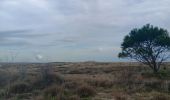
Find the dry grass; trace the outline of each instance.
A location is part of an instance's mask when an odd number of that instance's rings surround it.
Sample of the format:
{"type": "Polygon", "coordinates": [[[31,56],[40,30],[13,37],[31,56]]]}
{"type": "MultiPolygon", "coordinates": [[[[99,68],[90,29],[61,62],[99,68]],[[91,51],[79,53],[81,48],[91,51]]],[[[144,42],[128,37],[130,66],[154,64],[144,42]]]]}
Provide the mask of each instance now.
{"type": "MultiPolygon", "coordinates": [[[[5,100],[65,100],[114,100],[112,99],[119,100],[168,100],[170,97],[170,77],[168,72],[164,71],[157,75],[153,75],[148,67],[142,65],[138,63],[106,63],[86,62],[81,63],[58,63],[36,64],[2,64],[0,68],[0,99],[5,100]]],[[[170,67],[166,67],[166,70],[168,71],[170,67]]],[[[168,63],[165,65],[169,66],[170,64],[168,63]]]]}

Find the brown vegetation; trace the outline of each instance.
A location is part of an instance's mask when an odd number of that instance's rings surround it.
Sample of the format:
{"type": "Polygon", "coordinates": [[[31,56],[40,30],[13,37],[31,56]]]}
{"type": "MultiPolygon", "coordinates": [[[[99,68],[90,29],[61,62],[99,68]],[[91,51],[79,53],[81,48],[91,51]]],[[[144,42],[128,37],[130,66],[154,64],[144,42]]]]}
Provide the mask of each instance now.
{"type": "Polygon", "coordinates": [[[137,63],[105,63],[87,62],[82,63],[59,63],[37,64],[2,64],[0,70],[0,99],[5,100],[168,100],[170,97],[170,82],[169,63],[166,64],[166,70],[162,68],[161,73],[153,74],[149,68],[137,63]]]}

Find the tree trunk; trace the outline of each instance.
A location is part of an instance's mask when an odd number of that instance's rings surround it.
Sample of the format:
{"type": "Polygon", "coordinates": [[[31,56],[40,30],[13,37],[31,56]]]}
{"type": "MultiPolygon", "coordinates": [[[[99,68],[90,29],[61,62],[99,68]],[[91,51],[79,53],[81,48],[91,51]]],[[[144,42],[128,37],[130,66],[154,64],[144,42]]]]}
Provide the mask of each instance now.
{"type": "Polygon", "coordinates": [[[156,68],[155,67],[153,71],[155,72],[153,73],[158,73],[158,69],[156,68]]]}
{"type": "Polygon", "coordinates": [[[153,71],[153,73],[158,73],[160,68],[160,65],[157,63],[150,63],[152,64],[147,64],[153,71]]]}
{"type": "Polygon", "coordinates": [[[154,73],[158,73],[159,69],[159,66],[156,64],[154,64],[153,69],[154,73]]]}

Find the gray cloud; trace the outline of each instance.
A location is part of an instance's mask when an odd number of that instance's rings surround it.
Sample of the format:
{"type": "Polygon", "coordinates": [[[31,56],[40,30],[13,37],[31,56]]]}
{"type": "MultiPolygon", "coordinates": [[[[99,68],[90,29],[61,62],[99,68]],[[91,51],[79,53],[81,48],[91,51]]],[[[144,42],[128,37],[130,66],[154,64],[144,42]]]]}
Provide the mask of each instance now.
{"type": "Polygon", "coordinates": [[[117,60],[116,56],[119,50],[121,42],[123,38],[132,28],[136,27],[140,27],[146,23],[150,23],[170,30],[170,17],[169,19],[170,13],[169,9],[170,1],[168,0],[154,1],[156,0],[91,0],[1,0],[0,3],[0,46],[10,49],[23,50],[20,48],[24,48],[24,50],[21,58],[31,59],[30,55],[34,55],[32,53],[35,49],[43,53],[40,54],[43,54],[50,58],[51,61],[61,60],[66,61],[70,60],[74,61],[83,60],[87,60],[92,58],[95,60],[101,60],[105,59],[108,61],[117,60]]]}

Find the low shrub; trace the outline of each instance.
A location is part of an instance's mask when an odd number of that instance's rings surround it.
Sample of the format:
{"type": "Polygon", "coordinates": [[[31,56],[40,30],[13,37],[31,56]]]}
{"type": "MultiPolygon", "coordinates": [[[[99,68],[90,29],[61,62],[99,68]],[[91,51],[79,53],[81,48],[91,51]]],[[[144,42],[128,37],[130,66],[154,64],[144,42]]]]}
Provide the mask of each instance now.
{"type": "Polygon", "coordinates": [[[146,91],[152,91],[153,90],[161,92],[167,92],[169,91],[168,87],[169,89],[169,84],[164,82],[164,81],[159,80],[161,81],[156,80],[158,81],[152,81],[152,80],[148,82],[144,82],[144,86],[146,91]]]}
{"type": "Polygon", "coordinates": [[[53,86],[49,87],[45,89],[44,90],[44,96],[47,97],[47,96],[54,97],[58,95],[59,93],[60,91],[61,93],[61,89],[57,86],[53,86]]]}
{"type": "Polygon", "coordinates": [[[31,92],[32,90],[31,86],[29,84],[22,82],[18,82],[13,84],[9,87],[8,92],[10,94],[19,94],[31,92]]]}
{"type": "Polygon", "coordinates": [[[68,80],[70,81],[66,81],[64,84],[64,87],[70,90],[75,91],[76,88],[82,84],[84,83],[75,81],[68,80]]]}
{"type": "Polygon", "coordinates": [[[114,92],[113,95],[115,99],[116,100],[128,100],[128,96],[125,94],[121,92],[114,92]]]}
{"type": "Polygon", "coordinates": [[[169,97],[167,95],[159,94],[155,96],[150,100],[169,100],[169,97]]]}
{"type": "Polygon", "coordinates": [[[102,78],[95,78],[97,79],[92,79],[88,80],[88,83],[93,86],[107,88],[111,88],[114,84],[115,83],[111,80],[102,78]]]}
{"type": "Polygon", "coordinates": [[[57,74],[54,74],[50,73],[52,74],[47,74],[46,77],[42,76],[44,77],[40,76],[35,80],[32,81],[32,84],[34,88],[38,89],[42,89],[46,87],[55,83],[55,84],[59,84],[59,85],[63,83],[64,83],[64,79],[61,75],[57,74]]]}
{"type": "Polygon", "coordinates": [[[83,85],[77,88],[77,93],[79,96],[84,98],[85,97],[90,97],[95,95],[96,93],[95,89],[92,87],[87,85],[83,85]]]}
{"type": "Polygon", "coordinates": [[[0,90],[0,98],[2,98],[6,96],[6,91],[1,89],[0,90]]]}
{"type": "Polygon", "coordinates": [[[17,73],[11,72],[9,72],[5,70],[0,69],[0,87],[4,87],[4,86],[13,82],[17,80],[18,80],[19,77],[17,73]]]}
{"type": "Polygon", "coordinates": [[[72,95],[74,96],[71,96],[67,99],[70,100],[80,100],[80,97],[76,95],[72,95]]]}
{"type": "Polygon", "coordinates": [[[41,94],[40,96],[36,96],[35,99],[36,100],[44,100],[44,98],[41,94]]]}
{"type": "Polygon", "coordinates": [[[65,92],[64,87],[60,86],[53,85],[55,86],[51,86],[47,88],[43,91],[44,98],[47,100],[66,100],[65,92]]]}
{"type": "Polygon", "coordinates": [[[30,97],[33,95],[30,93],[24,93],[22,94],[17,94],[16,97],[17,100],[21,100],[30,99],[30,97]]]}
{"type": "Polygon", "coordinates": [[[161,70],[157,73],[154,73],[150,71],[146,72],[143,72],[142,75],[143,77],[148,78],[152,78],[165,79],[170,79],[170,70],[161,70]]]}

